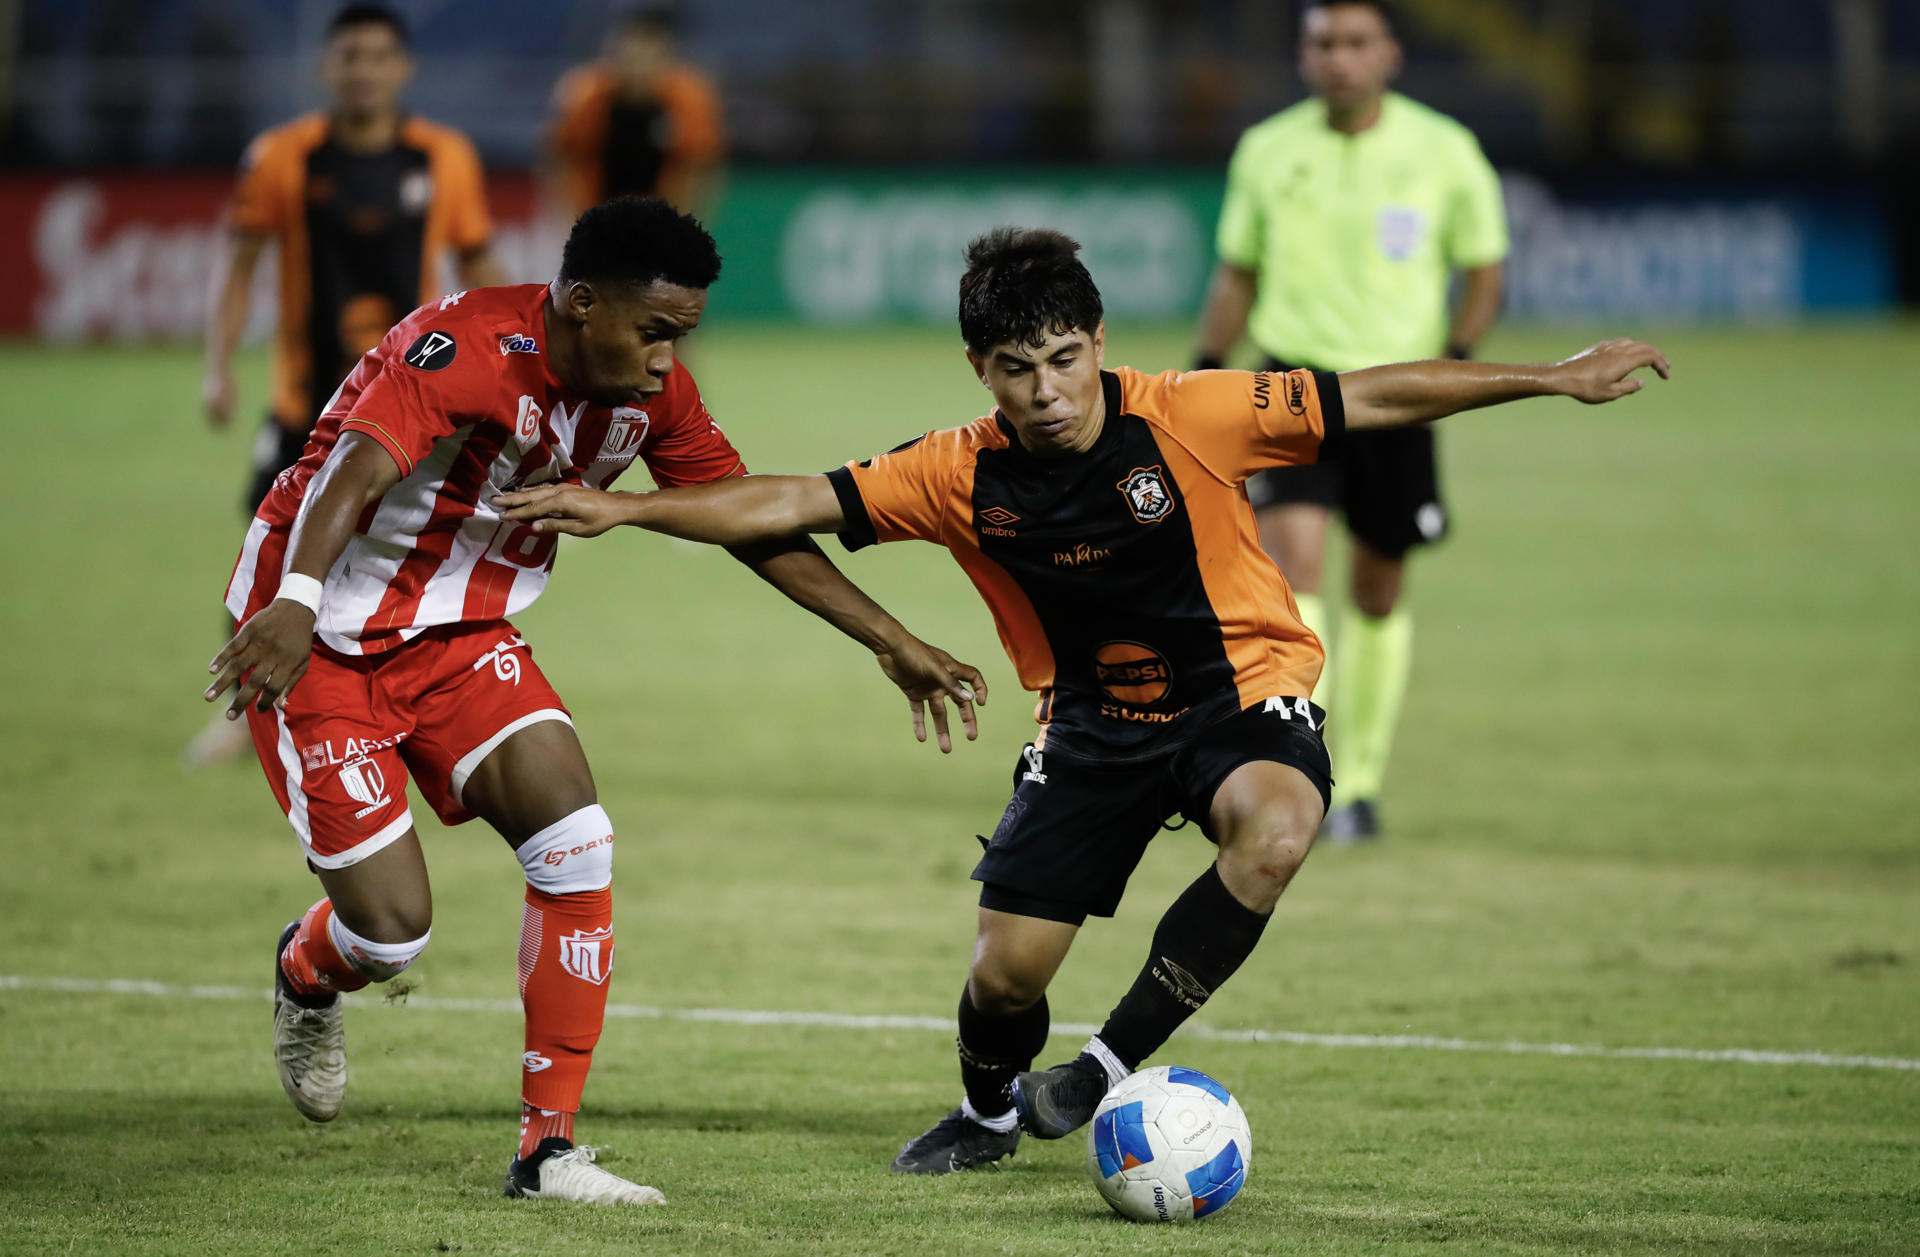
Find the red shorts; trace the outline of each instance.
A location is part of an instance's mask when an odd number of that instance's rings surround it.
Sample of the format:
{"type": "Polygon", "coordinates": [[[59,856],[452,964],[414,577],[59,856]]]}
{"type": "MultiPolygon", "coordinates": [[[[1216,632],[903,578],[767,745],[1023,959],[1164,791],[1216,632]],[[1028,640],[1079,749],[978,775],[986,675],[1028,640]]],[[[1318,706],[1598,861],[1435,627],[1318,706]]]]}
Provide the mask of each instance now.
{"type": "Polygon", "coordinates": [[[406,794],[408,770],[439,817],[450,826],[473,818],[460,799],[466,780],[491,751],[518,729],[547,720],[572,721],[559,697],[532,660],[530,648],[506,620],[433,628],[394,650],[371,656],[346,656],[316,644],[309,667],[289,697],[285,710],[247,711],[254,744],[273,791],[313,865],[333,870],[360,862],[400,837],[413,825],[406,794]]]}

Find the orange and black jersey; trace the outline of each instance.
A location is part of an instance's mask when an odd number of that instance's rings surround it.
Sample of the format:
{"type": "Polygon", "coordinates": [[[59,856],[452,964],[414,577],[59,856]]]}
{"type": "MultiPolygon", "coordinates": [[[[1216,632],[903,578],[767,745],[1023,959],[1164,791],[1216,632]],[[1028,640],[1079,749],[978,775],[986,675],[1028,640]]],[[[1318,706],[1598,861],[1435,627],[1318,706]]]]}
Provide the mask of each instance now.
{"type": "Polygon", "coordinates": [[[685,211],[690,176],[722,160],[725,144],[718,96],[708,77],[689,65],[675,65],[662,75],[650,95],[640,100],[623,99],[611,69],[596,63],[570,71],[555,89],[555,119],[548,139],[561,169],[573,213],[580,213],[603,201],[625,194],[661,196],[685,211]]]}
{"type": "Polygon", "coordinates": [[[460,132],[413,117],[402,122],[395,146],[372,154],[349,151],[334,142],[328,118],[317,112],[261,134],[247,152],[230,215],[232,227],[278,238],[280,303],[272,407],[279,422],[295,430],[307,428],[358,360],[401,318],[442,293],[441,266],[445,250],[472,251],[486,245],[491,233],[480,162],[471,143],[460,132]]]}
{"type": "Polygon", "coordinates": [[[1129,760],[1162,754],[1217,721],[1274,696],[1310,696],[1325,659],[1321,644],[1300,620],[1288,587],[1261,547],[1243,481],[1260,469],[1313,462],[1345,429],[1338,377],[1326,373],[1172,372],[1152,376],[1122,367],[1102,374],[1107,419],[1091,450],[1045,459],[1027,452],[1002,414],[927,435],[887,454],[829,472],[848,524],[841,537],[850,550],[878,541],[924,539],[947,547],[983,595],[1023,686],[1039,693],[1040,745],[1090,758],[1129,760]]]}

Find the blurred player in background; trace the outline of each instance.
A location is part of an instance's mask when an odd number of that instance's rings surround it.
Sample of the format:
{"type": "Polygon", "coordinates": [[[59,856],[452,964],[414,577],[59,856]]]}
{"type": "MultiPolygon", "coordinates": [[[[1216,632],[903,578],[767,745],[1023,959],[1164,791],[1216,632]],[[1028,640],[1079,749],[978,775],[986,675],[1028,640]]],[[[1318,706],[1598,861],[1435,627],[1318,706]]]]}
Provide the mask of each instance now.
{"type": "MultiPolygon", "coordinates": [[[[659,199],[625,198],[596,206],[575,225],[553,283],[463,291],[415,310],[360,361],[328,405],[300,462],[277,480],[249,529],[224,602],[241,628],[215,660],[208,701],[238,684],[227,718],[244,717],[271,787],[326,893],[280,935],[275,963],[274,1052],[283,1089],[311,1121],[331,1121],[344,1103],[347,1069],[341,994],[399,975],[428,945],[433,908],[427,868],[408,803],[408,775],[447,825],[482,817],[512,846],[527,881],[517,966],[525,1019],[520,1142],[506,1177],[506,1195],[617,1204],[659,1204],[660,1193],[610,1173],[573,1142],[573,1124],[604,1019],[615,946],[611,914],[614,833],[568,713],[509,619],[544,591],[558,539],[503,520],[491,497],[526,484],[609,484],[638,461],[664,487],[743,476],[746,467],[709,413],[675,348],[699,322],[721,261],[710,235],[659,199]]],[[[735,550],[767,582],[872,650],[883,671],[915,702],[982,687],[978,672],[917,640],[841,575],[809,539],[735,550]]],[[[615,635],[601,666],[625,666],[633,643],[615,635]]],[[[942,705],[935,717],[942,750],[951,749],[942,705]]]]}
{"type": "MultiPolygon", "coordinates": [[[[478,287],[504,282],[490,251],[491,230],[480,162],[471,142],[458,131],[404,114],[399,99],[412,73],[406,28],[397,14],[377,4],[345,6],[329,24],[321,67],[328,108],[263,133],[249,147],[229,214],[229,245],[208,310],[203,398],[208,419],[218,429],[230,424],[237,404],[232,360],[247,323],[254,272],[270,242],[278,247],[279,310],[269,411],[255,444],[246,504],[249,515],[258,508],[281,472],[296,463],[325,402],[357,363],[408,311],[443,294],[443,262],[451,253],[461,287],[478,287]]],[[[217,720],[186,749],[189,765],[209,763],[242,754],[247,746],[243,728],[217,720]]]]}
{"type": "Polygon", "coordinates": [[[724,151],[720,108],[713,86],[700,70],[678,59],[678,7],[663,0],[624,7],[609,31],[602,60],[570,71],[558,84],[546,171],[549,199],[569,220],[603,200],[627,194],[660,196],[685,212],[701,216],[709,210],[724,151]]]}
{"type": "MultiPolygon", "coordinates": [[[[1469,355],[1498,313],[1508,238],[1498,179],[1472,134],[1456,122],[1386,88],[1402,64],[1387,10],[1378,0],[1310,0],[1303,13],[1300,71],[1315,95],[1245,132],[1233,156],[1218,232],[1218,264],[1202,319],[1196,365],[1220,366],[1245,331],[1275,369],[1349,370],[1375,363],[1469,355]],[[1455,271],[1462,272],[1461,296],[1449,315],[1448,290],[1455,271]]],[[[1326,642],[1331,626],[1321,587],[1329,511],[1341,509],[1351,537],[1352,611],[1342,618],[1324,700],[1334,731],[1336,790],[1327,830],[1335,839],[1374,838],[1389,751],[1410,674],[1413,620],[1401,597],[1407,554],[1444,536],[1449,520],[1439,492],[1434,431],[1419,427],[1355,434],[1339,460],[1267,471],[1248,483],[1265,547],[1285,573],[1306,624],[1326,642]]]]}

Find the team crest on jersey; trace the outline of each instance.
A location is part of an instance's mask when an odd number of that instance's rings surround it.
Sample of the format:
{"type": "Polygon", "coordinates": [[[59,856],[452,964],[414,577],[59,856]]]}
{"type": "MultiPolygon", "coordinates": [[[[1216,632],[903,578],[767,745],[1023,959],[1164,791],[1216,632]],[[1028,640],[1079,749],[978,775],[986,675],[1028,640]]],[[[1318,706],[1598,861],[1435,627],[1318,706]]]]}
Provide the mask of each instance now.
{"type": "Polygon", "coordinates": [[[408,348],[402,359],[408,365],[422,371],[438,371],[451,364],[456,356],[456,344],[454,338],[446,332],[437,330],[424,333],[408,348]]]}
{"type": "Polygon", "coordinates": [[[578,930],[559,938],[559,961],[563,969],[579,979],[603,986],[610,975],[612,952],[612,928],[610,924],[595,930],[578,930]]]}
{"type": "Polygon", "coordinates": [[[539,348],[537,343],[531,336],[524,334],[510,334],[499,337],[499,350],[502,356],[514,353],[537,353],[539,348]]]}
{"type": "Polygon", "coordinates": [[[1141,523],[1155,523],[1169,515],[1174,508],[1174,501],[1165,483],[1161,466],[1156,465],[1148,468],[1135,468],[1116,486],[1122,491],[1135,518],[1141,523]]]}
{"type": "Polygon", "coordinates": [[[613,409],[611,422],[607,430],[596,458],[598,462],[630,463],[637,454],[650,428],[650,416],[645,410],[624,406],[613,409]]]}
{"type": "Polygon", "coordinates": [[[427,211],[433,196],[433,182],[430,174],[425,171],[414,171],[403,178],[399,188],[399,200],[403,211],[411,215],[422,215],[427,211]]]}

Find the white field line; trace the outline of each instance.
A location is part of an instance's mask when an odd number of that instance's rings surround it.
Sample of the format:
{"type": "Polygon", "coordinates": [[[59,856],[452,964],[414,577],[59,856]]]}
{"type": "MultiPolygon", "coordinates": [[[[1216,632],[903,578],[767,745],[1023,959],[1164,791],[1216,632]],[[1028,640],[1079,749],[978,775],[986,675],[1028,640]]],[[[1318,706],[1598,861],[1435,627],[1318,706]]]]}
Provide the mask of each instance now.
{"type": "MultiPolygon", "coordinates": [[[[1417,1035],[1322,1034],[1280,1030],[1226,1029],[1190,1024],[1179,1033],[1185,1037],[1212,1041],[1334,1048],[1394,1049],[1620,1059],[1635,1059],[1920,1071],[1920,1059],[1878,1056],[1740,1049],[1700,1049],[1669,1047],[1612,1047],[1596,1044],[1477,1040],[1417,1035]]],[[[907,1030],[952,1033],[955,1025],[947,1018],[904,1015],[866,1015],[822,1012],[712,1008],[675,1008],[609,1003],[608,1018],[749,1025],[815,1026],[854,1030],[907,1030]]],[[[177,985],[144,980],[43,977],[0,974],[0,990],[40,991],[80,995],[122,995],[194,1001],[266,1001],[272,997],[269,989],[205,985],[177,985]]],[[[518,1000],[440,998],[410,993],[404,1000],[407,1009],[521,1015],[518,1000]]],[[[1052,1031],[1072,1036],[1090,1035],[1100,1028],[1092,1023],[1055,1023],[1052,1031]]],[[[372,1007],[388,1002],[380,996],[347,995],[349,1005],[372,1007]]]]}

